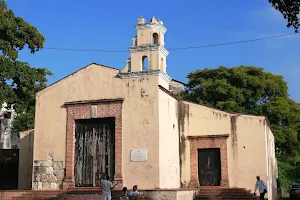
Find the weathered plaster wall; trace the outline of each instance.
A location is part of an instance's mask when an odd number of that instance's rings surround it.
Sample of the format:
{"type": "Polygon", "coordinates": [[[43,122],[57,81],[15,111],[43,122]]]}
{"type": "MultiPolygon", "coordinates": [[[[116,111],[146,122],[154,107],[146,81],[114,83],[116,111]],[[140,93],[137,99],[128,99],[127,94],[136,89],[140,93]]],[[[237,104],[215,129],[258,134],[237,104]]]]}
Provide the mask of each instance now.
{"type": "Polygon", "coordinates": [[[172,97],[161,90],[159,90],[159,173],[160,181],[159,188],[180,188],[180,177],[179,154],[179,141],[178,118],[178,112],[177,108],[178,104],[178,101],[172,97]]]}
{"type": "Polygon", "coordinates": [[[148,60],[148,70],[160,69],[164,71],[166,71],[166,69],[164,68],[166,65],[166,58],[158,51],[146,51],[144,52],[137,52],[131,55],[131,71],[136,72],[142,71],[142,58],[145,56],[147,56],[148,60]]]}
{"type": "Polygon", "coordinates": [[[232,116],[231,124],[232,128],[231,133],[231,137],[228,142],[228,147],[229,177],[230,187],[240,187],[249,189],[253,191],[256,180],[256,176],[260,175],[263,180],[267,180],[267,170],[265,142],[265,121],[264,117],[246,116],[240,115],[242,116],[232,116]]]}
{"type": "MultiPolygon", "coordinates": [[[[230,187],[241,187],[254,190],[255,178],[258,174],[265,180],[267,180],[269,170],[271,175],[276,172],[275,167],[271,169],[267,167],[267,161],[266,142],[268,141],[265,136],[265,127],[266,121],[264,117],[248,116],[232,114],[220,111],[195,104],[182,101],[178,107],[179,111],[179,123],[181,136],[180,141],[181,176],[181,182],[182,186],[187,187],[191,180],[191,144],[188,138],[191,137],[197,138],[197,136],[202,136],[198,138],[208,135],[218,137],[222,135],[230,135],[227,139],[227,153],[228,173],[229,183],[230,187]]],[[[273,153],[268,153],[268,159],[272,160],[274,166],[276,166],[275,161],[275,152],[273,147],[268,147],[272,149],[273,153]]],[[[274,140],[270,139],[269,143],[274,145],[274,140]]],[[[274,138],[273,134],[269,134],[270,138],[274,138]]],[[[199,148],[203,146],[200,141],[199,148]]]]}
{"type": "Polygon", "coordinates": [[[19,162],[18,189],[22,190],[27,189],[31,189],[32,185],[32,180],[33,160],[33,150],[34,134],[34,130],[27,130],[29,131],[20,132],[20,137],[19,158],[19,162]]]}
{"type": "Polygon", "coordinates": [[[275,138],[273,134],[271,129],[267,126],[266,129],[266,133],[268,137],[268,153],[267,151],[268,159],[268,180],[267,180],[269,192],[268,193],[268,199],[277,199],[277,183],[278,173],[276,157],[275,150],[275,138]]]}
{"type": "Polygon", "coordinates": [[[185,110],[184,112],[185,118],[184,123],[184,127],[183,131],[185,136],[214,135],[218,135],[229,134],[231,129],[230,123],[230,116],[232,116],[228,113],[212,109],[196,104],[188,102],[182,102],[182,108],[183,106],[185,110]]]}
{"type": "MultiPolygon", "coordinates": [[[[178,107],[179,111],[179,115],[180,137],[180,146],[181,172],[181,183],[183,187],[187,187],[191,179],[191,171],[190,167],[191,163],[190,150],[190,141],[188,140],[188,136],[196,136],[217,135],[221,135],[230,134],[231,130],[230,121],[230,114],[220,111],[215,110],[202,106],[196,104],[183,101],[178,107]]],[[[227,139],[230,140],[230,137],[227,139]]]]}
{"type": "Polygon", "coordinates": [[[157,161],[159,153],[158,135],[159,131],[158,122],[158,76],[148,76],[125,79],[120,79],[117,75],[120,70],[100,66],[100,65],[93,64],[85,68],[53,85],[38,93],[36,104],[34,161],[47,160],[48,153],[53,153],[54,157],[54,161],[62,161],[65,165],[66,123],[66,109],[62,107],[65,102],[102,99],[125,98],[122,107],[122,115],[123,152],[122,156],[123,172],[123,184],[130,187],[138,183],[139,188],[154,188],[159,185],[159,165],[157,161]],[[148,149],[148,158],[147,162],[130,162],[130,149],[148,149]]]}
{"type": "Polygon", "coordinates": [[[137,40],[137,46],[146,45],[152,44],[152,39],[153,33],[157,33],[158,34],[159,44],[164,45],[164,35],[161,31],[157,30],[140,30],[138,31],[137,40]]]}

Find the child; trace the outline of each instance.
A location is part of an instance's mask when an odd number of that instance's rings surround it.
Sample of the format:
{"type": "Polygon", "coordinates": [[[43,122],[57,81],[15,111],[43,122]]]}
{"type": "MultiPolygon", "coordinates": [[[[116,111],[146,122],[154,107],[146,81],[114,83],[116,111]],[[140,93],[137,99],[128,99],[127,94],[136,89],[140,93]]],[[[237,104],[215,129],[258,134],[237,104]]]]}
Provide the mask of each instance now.
{"type": "Polygon", "coordinates": [[[129,200],[128,196],[127,187],[124,187],[122,191],[122,197],[121,195],[120,200],[129,200]]]}

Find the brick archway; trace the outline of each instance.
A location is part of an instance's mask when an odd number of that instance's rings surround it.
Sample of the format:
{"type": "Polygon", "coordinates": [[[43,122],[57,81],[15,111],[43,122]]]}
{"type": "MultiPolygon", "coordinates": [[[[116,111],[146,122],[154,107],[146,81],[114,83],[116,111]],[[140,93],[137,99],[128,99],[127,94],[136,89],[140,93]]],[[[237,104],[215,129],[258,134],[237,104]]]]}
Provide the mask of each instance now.
{"type": "Polygon", "coordinates": [[[187,138],[190,140],[190,173],[191,179],[188,185],[190,187],[199,187],[198,170],[198,149],[215,148],[220,148],[221,166],[221,187],[229,187],[228,170],[227,149],[227,139],[230,135],[212,135],[210,136],[191,136],[187,138]]]}
{"type": "Polygon", "coordinates": [[[118,188],[122,188],[123,184],[122,167],[122,107],[123,99],[105,99],[101,100],[87,101],[72,102],[64,103],[67,110],[66,129],[66,147],[65,166],[66,170],[65,177],[63,183],[63,190],[75,186],[74,175],[74,169],[75,139],[75,120],[82,119],[100,118],[113,117],[115,118],[115,174],[114,179],[117,184],[118,182],[118,188]]]}

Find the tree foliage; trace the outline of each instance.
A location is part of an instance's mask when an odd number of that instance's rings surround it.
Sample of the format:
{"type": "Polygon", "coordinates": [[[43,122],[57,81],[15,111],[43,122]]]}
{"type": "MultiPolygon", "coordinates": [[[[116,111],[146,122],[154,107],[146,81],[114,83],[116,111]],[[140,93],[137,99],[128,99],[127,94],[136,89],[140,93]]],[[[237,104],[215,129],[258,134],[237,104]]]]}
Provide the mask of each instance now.
{"type": "Polygon", "coordinates": [[[270,101],[266,104],[264,106],[263,110],[263,114],[267,116],[276,134],[276,141],[277,153],[280,157],[293,156],[299,155],[300,151],[299,137],[300,133],[300,106],[294,101],[288,98],[276,97],[270,101]]]}
{"type": "Polygon", "coordinates": [[[17,113],[19,114],[14,123],[16,124],[16,130],[20,131],[29,128],[33,128],[35,100],[35,94],[46,86],[47,79],[46,76],[53,74],[45,68],[32,68],[28,63],[19,61],[17,60],[18,56],[18,52],[26,47],[30,50],[31,53],[34,53],[43,47],[45,39],[41,33],[39,33],[37,29],[29,23],[25,21],[21,18],[14,15],[13,11],[8,9],[4,0],[0,0],[0,76],[0,103],[6,102],[10,105],[14,104],[17,113]],[[29,120],[25,122],[24,118],[29,120]]]}
{"type": "Polygon", "coordinates": [[[298,18],[300,11],[300,1],[298,0],[269,0],[269,1],[275,9],[281,12],[281,13],[288,22],[287,25],[287,27],[294,27],[295,31],[298,32],[299,24],[299,16],[298,18]]]}

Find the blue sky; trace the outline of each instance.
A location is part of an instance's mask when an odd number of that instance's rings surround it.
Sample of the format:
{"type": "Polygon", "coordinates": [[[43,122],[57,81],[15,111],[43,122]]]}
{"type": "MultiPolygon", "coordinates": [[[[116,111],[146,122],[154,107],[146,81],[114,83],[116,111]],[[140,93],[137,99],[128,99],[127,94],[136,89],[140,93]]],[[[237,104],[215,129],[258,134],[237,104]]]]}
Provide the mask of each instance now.
{"type": "MultiPolygon", "coordinates": [[[[22,17],[36,27],[46,38],[45,47],[88,49],[125,50],[132,44],[131,38],[137,34],[134,25],[140,15],[144,16],[148,22],[152,16],[161,19],[168,30],[165,37],[166,48],[172,48],[223,43],[257,38],[289,33],[293,33],[293,28],[286,28],[286,22],[280,14],[270,6],[267,0],[253,0],[249,1],[233,0],[226,1],[222,0],[215,1],[209,0],[188,0],[182,1],[160,0],[144,1],[132,0],[128,1],[116,0],[103,1],[95,0],[84,1],[74,0],[54,0],[50,1],[32,0],[7,0],[7,4],[17,15],[22,17]]],[[[226,46],[178,51],[171,51],[167,59],[167,72],[173,78],[186,82],[186,74],[197,69],[212,68],[220,66],[232,67],[242,65],[251,65],[264,68],[270,72],[283,75],[288,84],[291,97],[300,103],[300,90],[295,87],[300,85],[300,34],[276,39],[226,46]]],[[[49,77],[49,84],[93,62],[110,66],[121,69],[125,67],[125,60],[129,57],[129,53],[74,52],[70,51],[57,51],[44,49],[33,55],[25,50],[20,53],[20,60],[28,62],[34,67],[46,67],[54,73],[54,77],[49,77]]]]}

